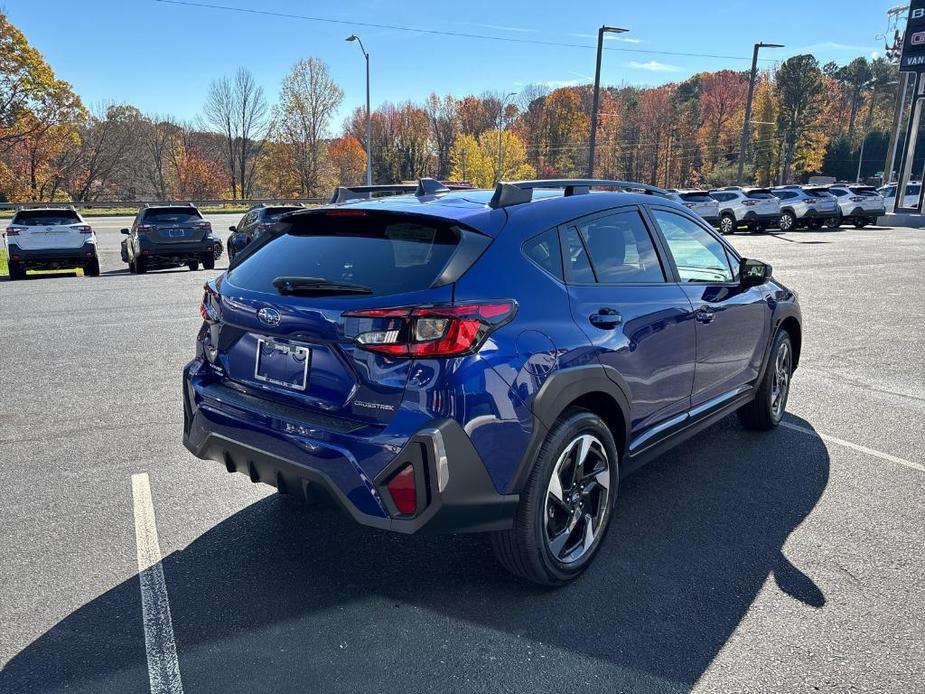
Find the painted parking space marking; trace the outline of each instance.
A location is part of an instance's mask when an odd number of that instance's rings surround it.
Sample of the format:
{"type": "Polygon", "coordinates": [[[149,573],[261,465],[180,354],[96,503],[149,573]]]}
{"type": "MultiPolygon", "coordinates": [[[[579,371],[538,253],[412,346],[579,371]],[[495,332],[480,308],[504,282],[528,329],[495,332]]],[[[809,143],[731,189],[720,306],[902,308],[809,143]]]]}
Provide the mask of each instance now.
{"type": "Polygon", "coordinates": [[[151,694],[183,694],[172,621],[158,538],[148,474],[143,473],[131,475],[138,564],[145,642],[151,694]]]}
{"type": "Polygon", "coordinates": [[[875,457],[895,463],[921,472],[925,472],[925,465],[912,461],[906,460],[890,454],[879,451],[832,436],[820,433],[809,428],[787,422],[781,422],[781,426],[809,435],[817,437],[825,441],[829,442],[875,457]]]}

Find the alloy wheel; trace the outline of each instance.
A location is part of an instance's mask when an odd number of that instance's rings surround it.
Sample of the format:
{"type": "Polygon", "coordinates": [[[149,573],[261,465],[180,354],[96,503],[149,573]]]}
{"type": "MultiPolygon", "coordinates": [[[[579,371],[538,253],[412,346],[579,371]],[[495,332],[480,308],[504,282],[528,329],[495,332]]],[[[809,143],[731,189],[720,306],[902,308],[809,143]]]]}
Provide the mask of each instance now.
{"type": "Polygon", "coordinates": [[[793,226],[793,217],[789,213],[785,213],[780,217],[779,226],[782,231],[789,231],[793,226]]]}
{"type": "Polygon", "coordinates": [[[573,564],[587,554],[607,524],[611,501],[611,462],[603,445],[597,437],[589,434],[580,434],[567,445],[557,461],[548,484],[545,508],[544,536],[547,548],[552,556],[558,561],[565,564],[573,564]]]}
{"type": "Polygon", "coordinates": [[[732,219],[728,216],[724,216],[721,220],[721,232],[726,235],[734,233],[734,223],[732,219]]]}
{"type": "Polygon", "coordinates": [[[791,350],[789,342],[785,341],[780,344],[775,360],[771,394],[771,411],[775,420],[779,420],[783,415],[788,395],[791,372],[791,350]]]}

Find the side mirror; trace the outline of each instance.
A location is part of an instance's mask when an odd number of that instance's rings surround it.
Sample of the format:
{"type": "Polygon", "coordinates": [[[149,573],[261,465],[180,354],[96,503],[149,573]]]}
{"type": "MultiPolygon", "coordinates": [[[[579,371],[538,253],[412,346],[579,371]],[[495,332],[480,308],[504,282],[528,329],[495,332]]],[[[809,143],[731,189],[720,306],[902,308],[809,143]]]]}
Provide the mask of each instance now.
{"type": "Polygon", "coordinates": [[[238,231],[237,230],[235,225],[231,225],[233,226],[229,226],[229,231],[234,232],[238,231]]]}
{"type": "Polygon", "coordinates": [[[130,234],[130,230],[127,228],[122,228],[120,231],[120,233],[124,235],[128,235],[130,234]]]}
{"type": "Polygon", "coordinates": [[[772,266],[759,260],[743,258],[740,262],[739,273],[741,284],[744,286],[757,286],[765,283],[772,277],[772,266]]]}

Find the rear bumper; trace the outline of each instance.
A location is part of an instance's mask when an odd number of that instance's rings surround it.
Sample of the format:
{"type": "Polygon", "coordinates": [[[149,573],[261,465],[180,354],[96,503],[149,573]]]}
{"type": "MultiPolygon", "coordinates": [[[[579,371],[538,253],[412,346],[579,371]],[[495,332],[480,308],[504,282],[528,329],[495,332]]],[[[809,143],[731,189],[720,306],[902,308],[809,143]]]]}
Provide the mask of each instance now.
{"type": "Polygon", "coordinates": [[[746,213],[742,221],[746,223],[753,222],[775,224],[779,221],[780,213],[759,213],[752,211],[746,213]]]}
{"type": "Polygon", "coordinates": [[[147,258],[150,264],[182,264],[192,261],[201,261],[205,258],[213,258],[215,242],[212,239],[200,242],[166,243],[153,243],[147,240],[139,243],[140,256],[147,258]]]}
{"type": "Polygon", "coordinates": [[[20,263],[24,267],[29,269],[44,267],[78,267],[97,257],[97,248],[95,243],[89,242],[78,248],[60,249],[23,249],[16,245],[10,243],[7,250],[11,261],[20,263]]]}
{"type": "Polygon", "coordinates": [[[184,445],[198,458],[222,463],[228,472],[244,473],[254,482],[264,482],[288,493],[311,495],[311,489],[321,489],[355,521],[368,526],[404,533],[428,532],[441,533],[478,532],[509,529],[520,497],[499,494],[467,434],[454,419],[431,421],[406,438],[363,429],[325,427],[325,422],[315,423],[278,410],[247,411],[233,398],[223,398],[219,389],[196,376],[200,364],[194,361],[184,370],[184,445]],[[412,516],[398,514],[385,487],[391,476],[409,463],[414,469],[418,492],[418,512],[412,516]]]}
{"type": "Polygon", "coordinates": [[[831,219],[839,216],[839,210],[822,211],[814,209],[809,209],[800,219],[804,220],[809,219],[831,219]]]}
{"type": "Polygon", "coordinates": [[[886,208],[881,208],[872,210],[859,207],[851,210],[849,214],[845,214],[844,217],[855,219],[860,219],[875,220],[886,214],[886,208]]]}

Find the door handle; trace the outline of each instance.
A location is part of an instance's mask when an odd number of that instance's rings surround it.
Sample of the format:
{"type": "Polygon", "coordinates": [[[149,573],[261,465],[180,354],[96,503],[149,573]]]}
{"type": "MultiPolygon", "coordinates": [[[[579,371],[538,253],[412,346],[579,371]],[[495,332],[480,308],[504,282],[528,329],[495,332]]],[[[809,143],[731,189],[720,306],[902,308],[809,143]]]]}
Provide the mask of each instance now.
{"type": "Polygon", "coordinates": [[[706,308],[701,308],[695,312],[696,320],[704,324],[708,324],[712,322],[715,318],[715,313],[712,309],[706,308]]]}
{"type": "Polygon", "coordinates": [[[594,326],[603,329],[613,329],[622,323],[622,317],[617,310],[605,307],[590,315],[589,320],[594,326]]]}

